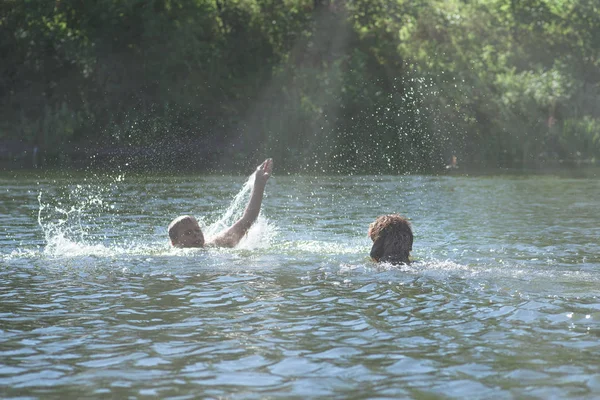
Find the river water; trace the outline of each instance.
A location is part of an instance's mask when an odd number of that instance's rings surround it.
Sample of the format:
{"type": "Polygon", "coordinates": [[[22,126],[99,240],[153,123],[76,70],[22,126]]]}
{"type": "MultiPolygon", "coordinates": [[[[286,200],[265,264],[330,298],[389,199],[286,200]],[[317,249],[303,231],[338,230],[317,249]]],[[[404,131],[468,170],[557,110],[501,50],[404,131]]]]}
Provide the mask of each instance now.
{"type": "Polygon", "coordinates": [[[554,175],[429,176],[276,176],[269,181],[260,219],[237,249],[172,249],[167,242],[166,226],[177,214],[195,214],[207,232],[218,230],[218,221],[240,215],[248,190],[244,176],[112,176],[6,173],[0,177],[0,394],[2,398],[131,398],[152,397],[182,399],[211,398],[252,399],[275,398],[415,398],[534,399],[597,398],[600,393],[600,180],[596,176],[576,178],[554,175]],[[415,236],[411,265],[398,267],[370,262],[367,228],[377,215],[396,211],[410,218],[415,236]]]}

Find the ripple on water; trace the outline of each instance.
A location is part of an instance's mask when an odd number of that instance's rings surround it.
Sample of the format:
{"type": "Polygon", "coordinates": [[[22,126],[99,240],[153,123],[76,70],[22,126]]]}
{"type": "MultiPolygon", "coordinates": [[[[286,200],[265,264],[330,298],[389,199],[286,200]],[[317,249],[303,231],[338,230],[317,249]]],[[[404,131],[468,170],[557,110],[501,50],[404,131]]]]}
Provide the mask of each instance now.
{"type": "MultiPolygon", "coordinates": [[[[197,201],[199,187],[205,200],[226,203],[233,189],[221,177],[152,182],[119,181],[119,185],[62,206],[83,210],[80,221],[45,236],[33,214],[12,219],[10,237],[1,239],[0,268],[0,383],[6,397],[98,397],[249,398],[446,398],[594,398],[600,391],[598,362],[600,329],[598,219],[597,212],[598,184],[535,179],[400,177],[322,178],[323,182],[280,177],[265,200],[263,217],[240,249],[170,249],[164,231],[165,220],[197,201]],[[398,266],[371,263],[366,228],[377,213],[389,211],[390,206],[411,216],[415,233],[414,264],[398,266]],[[113,215],[103,215],[94,207],[115,206],[113,215]],[[569,187],[564,200],[556,196],[563,184],[569,187]],[[303,190],[316,186],[309,198],[303,190]]],[[[220,217],[212,203],[200,206],[204,227],[220,217]]],[[[11,185],[36,206],[37,197],[11,185]]],[[[53,206],[61,193],[57,189],[55,199],[43,197],[45,206],[53,206]]],[[[42,218],[42,224],[57,223],[52,212],[42,218]]]]}

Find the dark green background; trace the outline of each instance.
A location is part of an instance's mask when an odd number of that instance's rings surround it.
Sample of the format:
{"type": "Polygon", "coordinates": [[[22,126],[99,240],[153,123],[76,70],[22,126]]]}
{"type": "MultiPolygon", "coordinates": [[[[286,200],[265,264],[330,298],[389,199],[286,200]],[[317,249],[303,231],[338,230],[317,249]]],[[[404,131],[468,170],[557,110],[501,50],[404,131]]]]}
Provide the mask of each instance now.
{"type": "Polygon", "coordinates": [[[396,0],[321,1],[317,0],[96,0],[3,0],[0,5],[0,161],[3,168],[39,166],[103,167],[245,171],[267,155],[276,158],[278,171],[337,173],[395,173],[440,171],[456,154],[459,166],[475,168],[536,168],[597,162],[600,151],[600,7],[596,0],[396,0]]]}

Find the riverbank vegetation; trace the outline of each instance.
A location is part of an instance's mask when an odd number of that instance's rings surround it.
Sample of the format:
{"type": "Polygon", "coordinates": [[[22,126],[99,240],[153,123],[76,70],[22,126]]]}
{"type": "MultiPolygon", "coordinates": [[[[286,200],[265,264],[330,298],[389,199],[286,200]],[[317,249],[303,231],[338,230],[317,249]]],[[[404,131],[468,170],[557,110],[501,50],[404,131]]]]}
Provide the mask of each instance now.
{"type": "Polygon", "coordinates": [[[595,163],[600,157],[600,7],[595,0],[180,0],[99,0],[91,3],[78,0],[6,0],[0,3],[0,143],[4,143],[4,157],[14,165],[27,165],[30,161],[16,161],[20,154],[37,154],[31,161],[48,166],[107,163],[143,168],[206,168],[217,163],[223,168],[245,170],[257,160],[272,155],[282,170],[348,173],[404,173],[443,169],[455,155],[460,165],[517,168],[561,163],[595,163]]]}

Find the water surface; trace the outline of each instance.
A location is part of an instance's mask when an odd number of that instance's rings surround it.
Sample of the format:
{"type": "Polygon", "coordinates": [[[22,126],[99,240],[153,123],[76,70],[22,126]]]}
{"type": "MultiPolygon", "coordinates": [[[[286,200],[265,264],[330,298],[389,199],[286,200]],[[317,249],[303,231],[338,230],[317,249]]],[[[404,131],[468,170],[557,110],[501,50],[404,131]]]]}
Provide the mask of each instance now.
{"type": "Polygon", "coordinates": [[[0,257],[0,393],[3,398],[133,397],[188,398],[423,398],[597,398],[600,394],[600,179],[552,176],[371,176],[349,177],[275,176],[269,181],[260,219],[237,249],[172,249],[167,243],[166,226],[173,217],[186,213],[197,215],[207,233],[216,230],[221,217],[242,212],[245,176],[112,176],[4,174],[0,179],[1,250],[0,257]],[[410,218],[416,235],[411,266],[376,265],[369,260],[368,224],[379,214],[398,211],[410,218]],[[237,193],[243,198],[239,204],[232,201],[237,193]]]}

